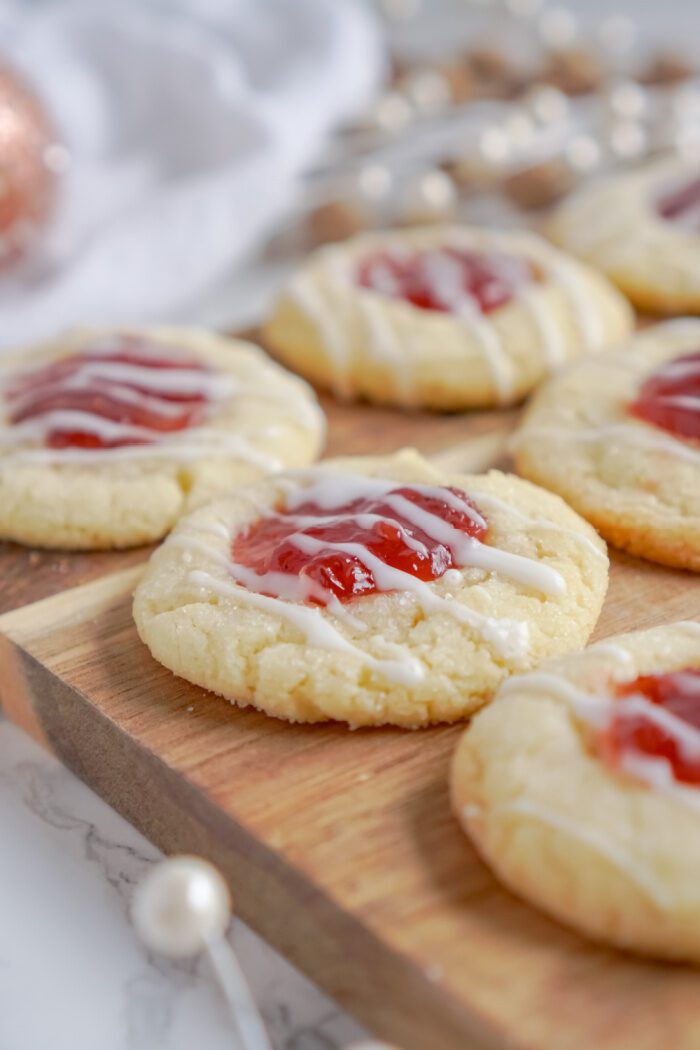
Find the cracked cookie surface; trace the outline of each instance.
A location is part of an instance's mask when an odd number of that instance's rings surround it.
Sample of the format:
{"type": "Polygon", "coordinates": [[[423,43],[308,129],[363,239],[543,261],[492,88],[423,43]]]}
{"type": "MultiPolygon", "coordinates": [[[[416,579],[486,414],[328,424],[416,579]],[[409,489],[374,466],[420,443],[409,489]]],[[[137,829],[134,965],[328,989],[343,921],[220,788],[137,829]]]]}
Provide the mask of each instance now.
{"type": "Polygon", "coordinates": [[[452,762],[451,789],[453,810],[482,857],[509,888],[557,919],[598,940],[626,949],[670,960],[700,962],[700,789],[694,769],[695,784],[679,782],[660,753],[674,754],[663,734],[675,735],[697,765],[700,716],[700,623],[682,622],[611,637],[578,653],[544,663],[532,673],[511,678],[499,691],[491,705],[476,716],[460,740],[452,762]],[[673,712],[647,700],[649,676],[686,677],[686,701],[673,712]],[[632,718],[634,730],[626,735],[635,745],[625,765],[610,751],[610,728],[632,718]],[[695,668],[693,681],[686,669],[695,668]]]}
{"type": "Polygon", "coordinates": [[[523,476],[558,493],[611,543],[634,554],[670,566],[700,571],[700,440],[668,429],[674,418],[696,419],[700,434],[700,399],[696,392],[700,381],[700,320],[691,318],[669,321],[644,330],[619,349],[593,359],[574,363],[540,389],[528,406],[513,442],[516,467],[523,476]],[[640,397],[648,386],[657,386],[666,411],[655,414],[659,425],[637,414],[640,397]]]}
{"type": "Polygon", "coordinates": [[[446,474],[409,449],[393,456],[330,460],[305,471],[269,477],[256,486],[219,499],[185,517],[151,559],[135,595],[134,616],[141,637],[156,658],[175,673],[242,706],[254,706],[274,716],[297,722],[337,720],[356,725],[393,724],[410,727],[461,719],[488,701],[503,678],[553,653],[572,650],[586,642],[598,616],[607,586],[608,564],[605,547],[594,531],[557,497],[515,477],[494,472],[481,476],[446,474]],[[479,539],[454,527],[463,512],[480,521],[479,539]]]}

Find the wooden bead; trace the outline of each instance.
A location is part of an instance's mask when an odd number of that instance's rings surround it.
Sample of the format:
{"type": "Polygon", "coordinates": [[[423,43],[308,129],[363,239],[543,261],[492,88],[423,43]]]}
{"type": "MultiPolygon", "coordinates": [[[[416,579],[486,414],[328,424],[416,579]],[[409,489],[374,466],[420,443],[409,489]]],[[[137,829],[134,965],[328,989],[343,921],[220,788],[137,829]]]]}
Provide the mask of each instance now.
{"type": "Polygon", "coordinates": [[[560,159],[553,159],[512,175],[503,182],[504,193],[520,207],[529,210],[534,210],[552,205],[564,197],[574,185],[575,179],[572,169],[560,159]]]}
{"type": "Polygon", "coordinates": [[[558,88],[567,95],[574,96],[593,93],[601,87],[605,77],[605,70],[601,59],[594,52],[583,49],[569,49],[554,53],[540,75],[540,79],[558,88]]]}
{"type": "Polygon", "coordinates": [[[677,52],[662,52],[655,56],[652,60],[641,72],[637,78],[641,84],[649,86],[657,86],[674,84],[682,82],[696,75],[697,71],[690,62],[677,52]]]}
{"type": "Polygon", "coordinates": [[[327,243],[345,240],[366,228],[372,223],[367,209],[357,204],[337,200],[327,202],[316,207],[308,216],[306,222],[306,240],[309,247],[327,243]]]}

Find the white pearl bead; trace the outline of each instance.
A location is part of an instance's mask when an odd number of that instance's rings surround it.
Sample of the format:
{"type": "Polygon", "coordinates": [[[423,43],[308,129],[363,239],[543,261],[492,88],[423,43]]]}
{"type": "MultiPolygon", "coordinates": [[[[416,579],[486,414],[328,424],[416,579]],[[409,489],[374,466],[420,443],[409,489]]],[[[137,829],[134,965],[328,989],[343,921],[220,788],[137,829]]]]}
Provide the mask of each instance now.
{"type": "Polygon", "coordinates": [[[444,218],[451,214],[456,207],[458,195],[454,183],[446,173],[436,170],[426,172],[410,182],[406,187],[401,198],[401,212],[408,221],[426,221],[444,218]]]}
{"type": "Polygon", "coordinates": [[[163,861],[152,868],[137,888],[132,899],[131,915],[135,930],[142,941],[150,950],[172,958],[185,958],[199,953],[209,941],[222,936],[228,927],[231,915],[231,901],[228,887],[221,874],[211,864],[197,857],[182,856],[163,861]]]}
{"type": "Polygon", "coordinates": [[[401,132],[412,120],[413,112],[411,105],[407,98],[395,91],[390,91],[378,100],[373,110],[369,115],[369,123],[378,130],[389,134],[401,132]]]}
{"type": "Polygon", "coordinates": [[[631,160],[641,157],[647,149],[648,139],[647,133],[644,127],[636,121],[621,121],[613,126],[609,132],[609,144],[611,152],[616,156],[625,160],[631,160]]]}
{"type": "Polygon", "coordinates": [[[386,200],[393,188],[394,182],[391,170],[382,164],[374,163],[368,163],[360,168],[357,174],[357,187],[362,198],[373,203],[386,200]]]}
{"type": "Polygon", "coordinates": [[[450,103],[450,89],[446,78],[436,70],[428,69],[419,69],[409,75],[402,84],[403,90],[410,101],[420,113],[432,113],[444,108],[450,103]]]}
{"type": "Polygon", "coordinates": [[[514,110],[505,119],[502,126],[505,133],[510,144],[517,150],[527,147],[531,142],[535,129],[532,119],[525,113],[519,110],[514,110]]]}
{"type": "Polygon", "coordinates": [[[568,114],[570,107],[568,99],[562,91],[549,84],[535,85],[527,94],[524,101],[537,121],[542,124],[552,124],[563,120],[568,114]]]}
{"type": "Polygon", "coordinates": [[[577,172],[590,172],[600,165],[602,153],[599,143],[589,135],[580,135],[572,138],[565,151],[565,159],[571,168],[577,172]]]}
{"type": "Polygon", "coordinates": [[[487,162],[493,164],[504,164],[511,156],[511,145],[509,137],[502,128],[494,125],[482,129],[477,142],[477,149],[482,158],[487,162]]]}
{"type": "Polygon", "coordinates": [[[606,99],[609,109],[615,116],[625,119],[633,119],[641,117],[647,112],[649,105],[649,97],[647,92],[638,84],[633,81],[621,80],[612,85],[608,91],[606,99]]]}

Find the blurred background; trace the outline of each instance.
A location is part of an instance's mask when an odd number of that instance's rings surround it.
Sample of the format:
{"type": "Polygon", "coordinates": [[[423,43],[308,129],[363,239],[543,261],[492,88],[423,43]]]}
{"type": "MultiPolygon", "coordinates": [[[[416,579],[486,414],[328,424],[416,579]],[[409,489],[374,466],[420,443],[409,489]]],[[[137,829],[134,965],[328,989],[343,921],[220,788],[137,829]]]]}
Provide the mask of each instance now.
{"type": "MultiPolygon", "coordinates": [[[[696,0],[360,0],[0,0],[0,350],[52,336],[68,324],[169,321],[208,324],[231,331],[256,325],[282,278],[315,246],[376,227],[462,219],[475,223],[537,226],[548,208],[585,180],[669,151],[692,155],[700,145],[700,85],[696,42],[700,21],[696,0]]],[[[3,1049],[186,1046],[230,1046],[229,1020],[206,971],[145,961],[136,951],[125,914],[131,889],[158,854],[142,838],[8,725],[0,726],[0,815],[12,846],[3,860],[4,892],[0,1045],[3,1049]]],[[[289,1050],[334,1050],[362,1033],[243,927],[235,935],[276,1045],[289,1050]]]]}
{"type": "Polygon", "coordinates": [[[692,151],[700,138],[700,98],[693,42],[700,12],[692,0],[666,5],[639,0],[554,3],[541,0],[132,0],[88,2],[0,0],[0,348],[40,339],[74,322],[191,321],[232,329],[256,324],[281,276],[311,247],[370,227],[465,217],[477,222],[530,224],[582,179],[669,150],[692,151]]]}

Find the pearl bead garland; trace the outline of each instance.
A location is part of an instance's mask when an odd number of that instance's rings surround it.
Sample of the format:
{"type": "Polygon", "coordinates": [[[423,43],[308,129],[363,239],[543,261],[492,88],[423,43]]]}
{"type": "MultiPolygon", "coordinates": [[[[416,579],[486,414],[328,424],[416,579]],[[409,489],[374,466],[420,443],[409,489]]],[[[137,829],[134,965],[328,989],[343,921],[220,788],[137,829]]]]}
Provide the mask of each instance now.
{"type": "Polygon", "coordinates": [[[153,867],[135,892],[132,903],[132,920],[138,936],[150,950],[174,959],[185,958],[198,954],[212,941],[223,936],[229,924],[231,916],[231,900],[227,885],[220,873],[209,863],[197,857],[182,856],[167,860],[153,867]]]}
{"type": "Polygon", "coordinates": [[[240,1040],[241,1050],[271,1050],[270,1042],[255,1002],[234,952],[225,935],[231,919],[231,898],[224,878],[213,865],[198,857],[180,856],[163,861],[152,868],[137,888],[132,899],[131,915],[135,930],[148,949],[174,959],[182,959],[206,952],[231,1009],[240,1040]]]}

